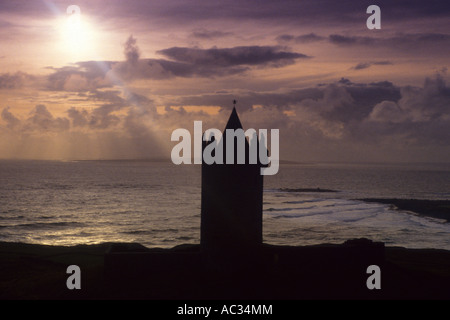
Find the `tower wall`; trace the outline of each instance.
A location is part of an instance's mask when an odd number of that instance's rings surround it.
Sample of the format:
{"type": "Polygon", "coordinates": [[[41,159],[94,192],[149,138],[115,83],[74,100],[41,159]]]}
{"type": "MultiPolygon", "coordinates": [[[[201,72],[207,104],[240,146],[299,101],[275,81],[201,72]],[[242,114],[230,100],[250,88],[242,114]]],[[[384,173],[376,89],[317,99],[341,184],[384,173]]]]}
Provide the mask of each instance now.
{"type": "MultiPolygon", "coordinates": [[[[223,149],[223,164],[210,164],[202,163],[201,235],[201,245],[204,250],[218,252],[226,250],[244,250],[258,246],[262,243],[262,214],[263,192],[263,177],[260,173],[261,164],[248,164],[248,158],[249,146],[247,140],[245,145],[246,159],[246,164],[236,164],[236,142],[235,146],[235,164],[226,164],[226,138],[225,133],[221,141],[223,149]]],[[[241,126],[235,110],[234,109],[226,128],[236,129],[241,126]]],[[[204,149],[207,143],[203,144],[204,149]]]]}

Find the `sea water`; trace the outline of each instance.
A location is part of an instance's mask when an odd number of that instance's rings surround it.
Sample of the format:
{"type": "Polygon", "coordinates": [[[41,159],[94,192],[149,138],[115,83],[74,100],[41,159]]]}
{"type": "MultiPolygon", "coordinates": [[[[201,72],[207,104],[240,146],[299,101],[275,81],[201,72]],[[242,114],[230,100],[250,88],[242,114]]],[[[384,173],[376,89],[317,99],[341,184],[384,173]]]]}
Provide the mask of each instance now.
{"type": "MultiPolygon", "coordinates": [[[[89,244],[105,242],[137,242],[149,247],[172,247],[180,244],[200,242],[201,180],[201,167],[197,165],[175,165],[169,162],[133,161],[45,161],[1,160],[0,165],[0,241],[61,245],[89,244]]],[[[281,165],[277,175],[264,177],[263,236],[265,244],[306,245],[325,243],[342,243],[347,239],[364,237],[393,246],[402,246],[410,248],[438,248],[450,250],[450,222],[393,209],[388,204],[368,203],[356,199],[367,198],[450,199],[450,169],[449,165],[407,164],[310,164],[281,165]],[[329,189],[337,192],[303,192],[303,188],[316,189],[329,189]]]]}

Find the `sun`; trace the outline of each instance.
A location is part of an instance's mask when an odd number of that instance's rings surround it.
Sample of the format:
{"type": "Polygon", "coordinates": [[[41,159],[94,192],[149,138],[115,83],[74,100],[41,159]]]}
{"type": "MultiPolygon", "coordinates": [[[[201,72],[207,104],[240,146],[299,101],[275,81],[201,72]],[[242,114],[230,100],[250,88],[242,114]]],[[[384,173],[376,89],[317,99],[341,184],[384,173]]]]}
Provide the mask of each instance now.
{"type": "Polygon", "coordinates": [[[92,59],[96,54],[95,42],[96,44],[95,37],[96,31],[83,15],[69,15],[63,17],[59,22],[58,27],[61,39],[61,48],[64,52],[64,54],[76,60],[87,60],[92,59]]]}

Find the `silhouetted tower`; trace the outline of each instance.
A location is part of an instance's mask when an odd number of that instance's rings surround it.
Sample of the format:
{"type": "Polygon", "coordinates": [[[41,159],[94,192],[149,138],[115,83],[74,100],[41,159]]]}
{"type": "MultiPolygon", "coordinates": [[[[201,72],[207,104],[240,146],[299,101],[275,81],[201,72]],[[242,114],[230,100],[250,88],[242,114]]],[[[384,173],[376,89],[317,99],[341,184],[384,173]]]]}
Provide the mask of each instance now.
{"type": "MultiPolygon", "coordinates": [[[[226,164],[226,129],[243,129],[235,108],[234,107],[219,143],[223,148],[223,164],[206,164],[203,159],[202,166],[202,189],[201,212],[201,247],[207,252],[221,253],[230,250],[242,252],[253,249],[262,244],[262,214],[263,192],[263,177],[260,173],[261,166],[258,159],[256,164],[249,164],[249,152],[250,148],[249,141],[245,138],[245,164],[237,164],[238,139],[235,137],[234,150],[234,164],[226,164]]],[[[203,151],[210,142],[203,142],[203,151]]],[[[258,143],[255,135],[252,142],[258,143]]]]}

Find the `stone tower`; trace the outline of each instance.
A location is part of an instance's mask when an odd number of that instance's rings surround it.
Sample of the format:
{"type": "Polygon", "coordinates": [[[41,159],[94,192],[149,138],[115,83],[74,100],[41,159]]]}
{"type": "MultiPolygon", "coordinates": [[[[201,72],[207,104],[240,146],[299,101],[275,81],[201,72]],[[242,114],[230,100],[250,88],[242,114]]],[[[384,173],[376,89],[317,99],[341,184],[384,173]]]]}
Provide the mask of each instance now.
{"type": "MultiPolygon", "coordinates": [[[[249,164],[249,154],[250,146],[246,137],[245,142],[245,164],[237,164],[237,138],[235,138],[234,149],[234,164],[226,164],[226,129],[243,129],[235,108],[234,107],[219,143],[223,148],[223,164],[206,164],[203,159],[202,166],[201,222],[201,246],[204,251],[220,254],[231,250],[240,252],[254,249],[262,245],[262,214],[263,192],[263,177],[260,173],[261,165],[257,159],[257,164],[249,164]]],[[[203,143],[203,149],[212,141],[207,141],[203,143]]]]}

